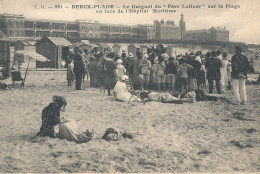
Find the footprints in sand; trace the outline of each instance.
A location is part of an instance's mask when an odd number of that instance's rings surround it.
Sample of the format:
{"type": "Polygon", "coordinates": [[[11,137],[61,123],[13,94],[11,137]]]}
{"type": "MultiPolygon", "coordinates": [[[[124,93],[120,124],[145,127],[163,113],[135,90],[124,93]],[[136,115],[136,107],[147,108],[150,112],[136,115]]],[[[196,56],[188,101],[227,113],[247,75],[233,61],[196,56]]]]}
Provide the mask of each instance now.
{"type": "Polygon", "coordinates": [[[250,148],[254,148],[254,146],[250,144],[242,145],[244,144],[242,144],[238,141],[232,140],[234,141],[229,142],[232,144],[237,147],[241,149],[250,148]]]}

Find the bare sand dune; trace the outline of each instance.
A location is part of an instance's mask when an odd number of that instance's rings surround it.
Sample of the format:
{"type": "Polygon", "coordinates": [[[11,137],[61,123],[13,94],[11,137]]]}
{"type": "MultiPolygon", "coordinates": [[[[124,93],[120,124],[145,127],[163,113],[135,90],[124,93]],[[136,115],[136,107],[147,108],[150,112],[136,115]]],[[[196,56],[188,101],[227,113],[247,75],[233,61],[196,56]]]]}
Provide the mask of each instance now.
{"type": "MultiPolygon", "coordinates": [[[[73,87],[66,86],[66,72],[34,71],[29,71],[28,78],[24,87],[0,92],[0,119],[0,139],[1,143],[0,150],[0,172],[132,172],[207,172],[260,171],[260,129],[259,107],[260,99],[259,86],[248,86],[249,100],[248,105],[239,106],[231,105],[223,101],[211,102],[199,102],[192,104],[165,104],[154,102],[143,104],[137,104],[133,106],[127,103],[116,102],[114,98],[99,93],[99,89],[87,88],[83,91],[75,91],[73,87]],[[35,137],[41,125],[41,111],[51,100],[53,95],[63,95],[69,102],[64,116],[76,120],[82,130],[95,128],[95,138],[87,143],[79,144],[58,139],[35,137]],[[127,131],[134,134],[134,139],[125,139],[115,142],[108,142],[100,138],[108,127],[117,128],[122,131],[127,131]]],[[[231,91],[224,95],[229,99],[233,96],[231,91]]]]}

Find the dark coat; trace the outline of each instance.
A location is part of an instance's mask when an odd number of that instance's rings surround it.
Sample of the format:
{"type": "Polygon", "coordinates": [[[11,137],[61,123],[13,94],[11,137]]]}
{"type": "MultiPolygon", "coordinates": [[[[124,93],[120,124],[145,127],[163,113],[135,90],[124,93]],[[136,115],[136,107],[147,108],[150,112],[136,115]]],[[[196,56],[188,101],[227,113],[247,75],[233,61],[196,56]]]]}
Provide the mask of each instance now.
{"type": "Polygon", "coordinates": [[[48,106],[43,109],[42,114],[42,125],[40,129],[40,132],[36,135],[41,136],[45,136],[54,137],[54,126],[60,123],[60,110],[54,103],[50,103],[48,106]]]}
{"type": "Polygon", "coordinates": [[[222,66],[221,61],[216,57],[211,57],[213,58],[209,58],[206,60],[205,67],[207,70],[207,79],[212,80],[220,80],[221,78],[221,74],[220,69],[222,66]]]}
{"type": "Polygon", "coordinates": [[[126,72],[128,75],[132,75],[133,73],[133,67],[134,63],[132,58],[128,57],[127,56],[124,60],[123,58],[123,62],[122,65],[126,68],[126,72]]]}
{"type": "Polygon", "coordinates": [[[81,76],[85,75],[86,69],[85,70],[85,65],[83,61],[82,56],[78,54],[75,55],[74,66],[74,72],[75,76],[81,76]]]}
{"type": "Polygon", "coordinates": [[[237,79],[239,78],[239,75],[243,75],[243,76],[247,77],[247,73],[249,69],[250,65],[248,58],[244,55],[240,54],[237,54],[233,56],[231,60],[232,68],[232,78],[237,79]]]}
{"type": "Polygon", "coordinates": [[[166,66],[165,70],[165,74],[177,74],[178,67],[178,63],[175,61],[171,62],[169,62],[166,66]]]}
{"type": "Polygon", "coordinates": [[[116,62],[115,64],[114,60],[106,60],[104,64],[105,74],[105,88],[108,89],[113,89],[117,81],[117,76],[115,71],[116,69],[116,62]]]}

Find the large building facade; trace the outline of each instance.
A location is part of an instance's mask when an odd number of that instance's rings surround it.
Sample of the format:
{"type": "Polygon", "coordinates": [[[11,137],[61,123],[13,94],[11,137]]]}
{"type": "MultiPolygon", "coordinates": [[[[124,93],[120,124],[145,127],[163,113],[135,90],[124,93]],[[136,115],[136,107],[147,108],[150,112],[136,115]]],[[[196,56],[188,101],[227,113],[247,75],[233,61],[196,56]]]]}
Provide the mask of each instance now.
{"type": "Polygon", "coordinates": [[[137,40],[187,40],[210,41],[220,41],[229,42],[229,31],[224,28],[217,27],[213,27],[208,30],[190,30],[186,31],[186,27],[183,14],[181,14],[181,18],[179,22],[179,26],[175,25],[174,21],[170,20],[166,21],[162,20],[161,21],[155,20],[153,25],[123,25],[99,23],[98,21],[77,20],[73,21],[46,20],[42,19],[36,19],[26,18],[22,15],[0,14],[0,31],[1,35],[4,35],[9,38],[16,39],[38,39],[44,36],[53,37],[63,37],[69,39],[88,39],[93,38],[102,39],[114,39],[137,40]]]}
{"type": "Polygon", "coordinates": [[[174,23],[174,21],[169,21],[169,20],[165,22],[164,20],[159,21],[155,19],[154,24],[156,32],[156,38],[160,40],[180,40],[181,38],[181,32],[180,27],[176,26],[174,23]]]}
{"type": "Polygon", "coordinates": [[[185,39],[188,40],[205,41],[214,41],[229,42],[229,31],[224,27],[225,28],[217,27],[213,27],[213,25],[210,29],[206,30],[207,29],[199,30],[192,30],[186,31],[185,39]]]}

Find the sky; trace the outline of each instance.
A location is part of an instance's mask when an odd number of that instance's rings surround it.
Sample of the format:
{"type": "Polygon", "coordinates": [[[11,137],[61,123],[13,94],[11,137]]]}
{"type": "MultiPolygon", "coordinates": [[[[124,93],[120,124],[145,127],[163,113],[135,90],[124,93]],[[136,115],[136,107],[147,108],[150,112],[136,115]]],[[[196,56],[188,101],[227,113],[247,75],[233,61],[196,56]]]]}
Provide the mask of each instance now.
{"type": "Polygon", "coordinates": [[[260,44],[260,25],[259,21],[260,17],[260,0],[180,0],[102,0],[0,0],[0,14],[4,13],[13,14],[22,14],[28,18],[33,18],[74,21],[76,19],[89,19],[103,23],[122,24],[130,25],[141,24],[153,24],[153,20],[174,20],[175,24],[179,24],[180,16],[183,12],[187,30],[204,29],[208,29],[212,26],[226,27],[230,32],[230,41],[239,42],[244,42],[248,44],[260,44]],[[202,8],[177,8],[175,13],[152,13],[150,9],[148,13],[131,14],[127,13],[117,13],[118,8],[115,13],[97,13],[95,9],[71,9],[72,5],[82,5],[113,5],[122,9],[123,5],[127,6],[138,5],[154,5],[168,6],[168,4],[175,5],[179,5],[180,7],[190,5],[202,5],[202,8]],[[224,8],[208,8],[209,5],[217,5],[223,5],[224,8]],[[49,7],[53,7],[56,5],[63,5],[62,9],[46,8],[49,7]],[[236,9],[232,8],[226,8],[226,4],[240,7],[236,9]],[[35,9],[35,5],[39,6],[44,5],[45,9],[35,9]],[[64,8],[66,6],[71,8],[64,8]]]}

